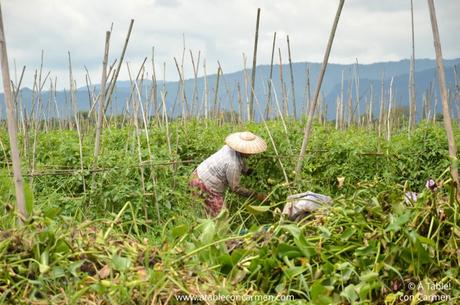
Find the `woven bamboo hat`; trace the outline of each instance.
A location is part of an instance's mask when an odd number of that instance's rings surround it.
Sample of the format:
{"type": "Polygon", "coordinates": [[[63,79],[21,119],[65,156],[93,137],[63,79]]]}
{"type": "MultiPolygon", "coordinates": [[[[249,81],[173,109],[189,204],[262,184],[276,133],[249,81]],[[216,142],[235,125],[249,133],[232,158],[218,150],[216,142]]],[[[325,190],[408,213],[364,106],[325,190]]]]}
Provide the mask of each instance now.
{"type": "Polygon", "coordinates": [[[265,141],[260,137],[248,131],[240,132],[233,133],[226,137],[225,142],[227,145],[236,151],[246,154],[255,154],[263,152],[267,149],[267,145],[265,141]]]}

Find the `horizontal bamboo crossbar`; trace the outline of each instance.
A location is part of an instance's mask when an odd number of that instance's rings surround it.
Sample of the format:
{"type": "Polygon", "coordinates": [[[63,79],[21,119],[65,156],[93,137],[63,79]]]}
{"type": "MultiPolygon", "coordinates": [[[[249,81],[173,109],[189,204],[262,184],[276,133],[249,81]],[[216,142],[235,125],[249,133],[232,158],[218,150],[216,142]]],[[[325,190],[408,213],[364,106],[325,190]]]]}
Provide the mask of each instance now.
{"type": "MultiPolygon", "coordinates": [[[[187,160],[171,160],[159,162],[155,162],[150,160],[143,161],[142,164],[126,166],[87,168],[86,169],[76,168],[54,165],[50,165],[44,166],[51,170],[29,172],[23,175],[30,177],[46,176],[75,175],[83,172],[90,173],[95,173],[121,169],[131,168],[152,167],[173,165],[180,164],[190,164],[202,162],[202,159],[191,159],[187,160]]],[[[394,156],[391,154],[384,153],[380,152],[358,152],[356,155],[372,157],[394,156]]],[[[297,158],[297,155],[263,155],[262,158],[282,159],[297,158]]],[[[322,150],[310,150],[309,153],[323,153],[331,151],[324,149],[322,150]]],[[[10,164],[10,162],[0,161],[0,164],[10,164]]]]}

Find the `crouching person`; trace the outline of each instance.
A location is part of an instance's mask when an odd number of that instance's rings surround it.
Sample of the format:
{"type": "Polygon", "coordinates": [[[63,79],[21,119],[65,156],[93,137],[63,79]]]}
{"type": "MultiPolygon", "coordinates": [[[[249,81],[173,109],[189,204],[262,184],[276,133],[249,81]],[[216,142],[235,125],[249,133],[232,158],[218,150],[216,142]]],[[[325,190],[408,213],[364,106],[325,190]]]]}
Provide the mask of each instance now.
{"type": "Polygon", "coordinates": [[[204,199],[205,209],[208,215],[212,217],[217,216],[224,206],[224,194],[227,188],[239,195],[246,197],[254,197],[261,201],[266,200],[266,195],[246,188],[240,185],[240,178],[241,174],[248,174],[249,170],[244,161],[251,156],[265,151],[267,146],[264,140],[250,132],[238,132],[229,135],[225,140],[225,145],[218,151],[202,162],[193,173],[189,185],[196,192],[204,199]]]}

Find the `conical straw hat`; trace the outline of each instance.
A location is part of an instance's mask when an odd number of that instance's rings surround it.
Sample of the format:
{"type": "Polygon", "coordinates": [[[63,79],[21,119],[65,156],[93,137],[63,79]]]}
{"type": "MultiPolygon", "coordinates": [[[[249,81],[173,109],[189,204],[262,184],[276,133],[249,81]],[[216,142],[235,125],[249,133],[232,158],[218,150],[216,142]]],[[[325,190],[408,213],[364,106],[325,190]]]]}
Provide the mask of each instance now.
{"type": "Polygon", "coordinates": [[[255,154],[263,152],[267,149],[267,145],[265,141],[258,136],[250,132],[246,131],[244,132],[237,132],[230,135],[226,137],[225,142],[227,145],[236,151],[246,154],[255,154]]]}

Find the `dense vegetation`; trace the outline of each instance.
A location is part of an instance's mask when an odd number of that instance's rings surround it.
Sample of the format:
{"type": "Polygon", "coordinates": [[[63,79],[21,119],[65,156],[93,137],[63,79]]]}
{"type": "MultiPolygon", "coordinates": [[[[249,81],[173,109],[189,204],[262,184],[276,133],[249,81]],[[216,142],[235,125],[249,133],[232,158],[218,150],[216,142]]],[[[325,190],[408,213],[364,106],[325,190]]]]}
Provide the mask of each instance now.
{"type": "MultiPolygon", "coordinates": [[[[460,223],[457,203],[454,199],[448,170],[447,145],[443,128],[437,125],[421,123],[409,138],[406,130],[401,130],[388,141],[370,129],[357,126],[339,132],[331,126],[316,125],[300,179],[295,182],[293,170],[301,142],[303,121],[252,123],[241,126],[196,120],[184,123],[178,121],[166,126],[151,126],[148,141],[144,132],[138,136],[133,128],[106,128],[97,168],[92,167],[93,136],[90,130],[82,141],[85,170],[81,171],[78,138],[75,131],[51,130],[38,134],[34,174],[27,179],[28,208],[32,215],[22,227],[17,226],[14,208],[14,190],[5,161],[9,153],[6,133],[0,132],[3,145],[0,149],[0,304],[176,304],[180,295],[253,295],[294,296],[285,304],[332,304],[358,303],[403,304],[403,295],[429,294],[429,289],[411,290],[408,283],[450,283],[449,302],[454,305],[460,301],[459,263],[460,223]],[[270,194],[269,200],[261,204],[226,194],[228,210],[215,219],[205,219],[199,200],[191,197],[187,184],[189,176],[196,165],[219,148],[227,133],[247,128],[266,139],[270,148],[265,154],[253,157],[248,161],[256,173],[243,179],[243,184],[270,194]],[[327,194],[334,198],[334,205],[329,211],[312,214],[299,223],[292,223],[279,218],[286,195],[308,190],[327,194]],[[404,193],[409,190],[423,192],[416,203],[404,204],[404,193]],[[423,187],[428,178],[436,179],[440,188],[435,194],[423,187]],[[337,177],[345,177],[344,186],[339,185],[337,177]],[[273,137],[277,153],[271,144],[268,130],[273,137]],[[170,134],[170,148],[166,135],[170,134]]],[[[29,150],[23,157],[24,172],[30,166],[33,152],[29,150]]]]}

